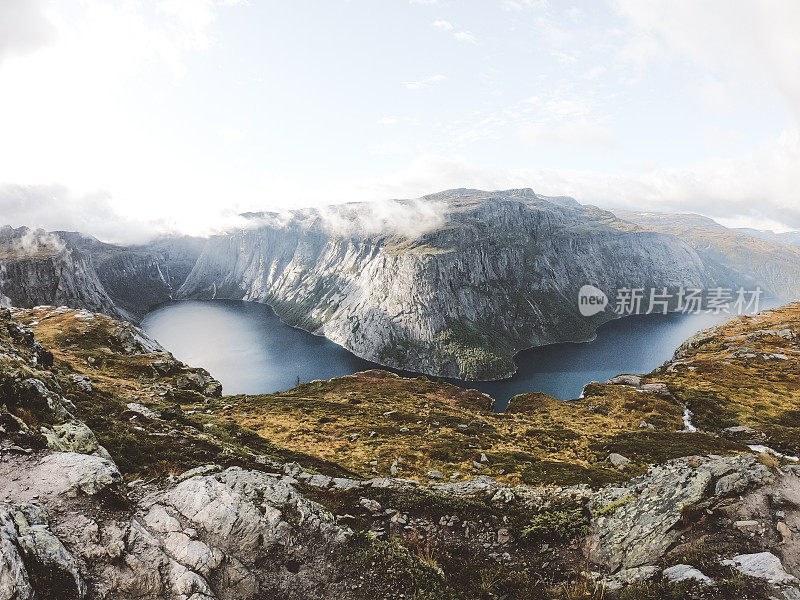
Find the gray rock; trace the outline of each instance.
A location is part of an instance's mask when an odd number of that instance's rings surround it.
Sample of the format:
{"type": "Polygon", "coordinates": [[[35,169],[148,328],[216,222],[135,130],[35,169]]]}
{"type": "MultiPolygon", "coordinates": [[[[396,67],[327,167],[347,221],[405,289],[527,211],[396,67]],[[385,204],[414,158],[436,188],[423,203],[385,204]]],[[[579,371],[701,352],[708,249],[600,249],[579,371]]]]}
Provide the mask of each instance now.
{"type": "Polygon", "coordinates": [[[707,576],[697,569],[690,565],[682,564],[678,564],[663,570],[664,577],[671,582],[678,582],[690,580],[706,585],[710,586],[715,584],[714,580],[707,576]]]}
{"type": "Polygon", "coordinates": [[[731,473],[739,476],[746,486],[764,483],[769,477],[769,471],[750,454],[729,457],[716,457],[703,459],[689,458],[676,459],[665,464],[651,467],[648,474],[635,478],[622,486],[607,486],[595,494],[590,503],[590,508],[607,506],[613,503],[621,503],[611,515],[594,515],[586,542],[588,555],[595,563],[606,566],[611,570],[632,568],[655,563],[680,535],[678,526],[685,506],[694,504],[708,496],[710,484],[714,478],[731,473]]]}
{"type": "Polygon", "coordinates": [[[36,580],[47,579],[51,581],[59,581],[59,587],[46,590],[51,594],[58,594],[66,597],[83,598],[86,594],[86,586],[80,574],[75,560],[57,536],[52,533],[45,514],[41,507],[33,504],[11,506],[0,504],[0,582],[0,598],[7,599],[35,598],[46,591],[39,588],[35,593],[32,585],[36,580]]]}
{"type": "Polygon", "coordinates": [[[107,459],[111,458],[108,452],[99,443],[91,429],[83,421],[73,420],[64,423],[55,425],[51,428],[42,427],[41,432],[45,436],[49,448],[61,452],[72,452],[84,454],[93,454],[107,459]]]}
{"type": "Polygon", "coordinates": [[[607,383],[614,385],[624,385],[636,387],[639,387],[641,383],[641,377],[637,375],[632,375],[629,374],[625,375],[619,375],[608,380],[607,383]]]}
{"type": "Polygon", "coordinates": [[[761,552],[759,553],[738,555],[729,560],[722,561],[723,565],[730,566],[745,575],[764,580],[775,585],[795,583],[799,580],[785,571],[779,558],[770,552],[761,552]]]}
{"type": "Polygon", "coordinates": [[[609,462],[618,470],[623,470],[630,464],[630,459],[627,458],[617,453],[611,453],[608,457],[609,462]]]}
{"type": "Polygon", "coordinates": [[[443,475],[441,471],[437,470],[431,470],[426,473],[428,478],[438,480],[443,479],[443,475]]]}
{"type": "Polygon", "coordinates": [[[130,410],[134,412],[142,415],[149,419],[157,419],[161,418],[161,414],[157,411],[148,408],[141,404],[137,403],[127,403],[126,407],[130,410]]]}
{"type": "Polygon", "coordinates": [[[367,498],[361,498],[359,501],[359,505],[363,508],[369,512],[374,514],[382,511],[382,507],[380,503],[375,500],[367,498]]]}

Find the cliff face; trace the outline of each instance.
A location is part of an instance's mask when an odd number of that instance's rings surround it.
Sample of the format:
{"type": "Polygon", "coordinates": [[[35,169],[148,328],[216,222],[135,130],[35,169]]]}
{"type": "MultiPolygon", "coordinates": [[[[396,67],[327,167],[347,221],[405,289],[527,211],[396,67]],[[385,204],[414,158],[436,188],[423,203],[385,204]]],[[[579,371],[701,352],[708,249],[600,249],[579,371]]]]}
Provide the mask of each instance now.
{"type": "MultiPolygon", "coordinates": [[[[559,198],[551,202],[526,190],[495,192],[457,190],[422,198],[423,208],[436,207],[442,221],[415,238],[401,232],[365,234],[358,222],[363,216],[358,207],[346,207],[333,216],[309,212],[298,213],[287,223],[261,215],[257,226],[210,239],[177,296],[184,298],[233,298],[266,302],[288,323],[327,337],[360,356],[384,364],[439,375],[473,379],[506,377],[515,370],[511,356],[522,348],[562,341],[589,339],[598,325],[611,317],[610,311],[588,319],[578,313],[577,292],[584,284],[596,285],[612,297],[618,287],[704,286],[715,282],[692,247],[675,237],[652,232],[627,232],[614,227],[614,215],[559,198]]],[[[407,219],[412,222],[421,212],[418,207],[409,207],[407,219]]]]}
{"type": "Polygon", "coordinates": [[[698,215],[686,214],[682,215],[619,211],[618,216],[647,230],[674,235],[690,244],[697,252],[709,270],[724,278],[739,279],[752,288],[758,285],[780,298],[794,299],[800,297],[800,248],[792,245],[791,234],[770,236],[753,230],[734,230],[726,228],[712,220],[698,215]]]}
{"type": "Polygon", "coordinates": [[[76,249],[68,247],[58,236],[25,228],[13,229],[7,227],[0,230],[0,305],[29,307],[42,304],[63,304],[83,307],[98,312],[102,312],[112,316],[126,318],[127,314],[117,308],[99,280],[89,255],[76,249]]]}
{"type": "Polygon", "coordinates": [[[137,322],[155,305],[172,299],[174,290],[183,282],[199,254],[201,241],[190,238],[175,238],[159,240],[145,246],[126,247],[103,243],[93,238],[72,232],[46,232],[23,227],[16,229],[5,227],[0,230],[0,304],[24,307],[51,304],[82,308],[137,322]]]}

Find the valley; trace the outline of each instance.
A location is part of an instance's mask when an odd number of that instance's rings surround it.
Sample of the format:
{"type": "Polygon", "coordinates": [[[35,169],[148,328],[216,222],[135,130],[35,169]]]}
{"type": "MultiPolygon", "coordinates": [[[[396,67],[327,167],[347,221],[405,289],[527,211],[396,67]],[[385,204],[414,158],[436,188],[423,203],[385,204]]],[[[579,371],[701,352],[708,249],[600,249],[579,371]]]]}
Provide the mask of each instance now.
{"type": "Polygon", "coordinates": [[[504,413],[492,412],[493,399],[475,390],[373,370],[264,395],[227,395],[206,371],[183,364],[133,326],[89,311],[49,307],[2,311],[0,387],[5,402],[0,415],[1,533],[16,580],[2,580],[0,591],[35,590],[46,597],[56,588],[64,598],[133,597],[255,598],[259,597],[426,598],[607,598],[792,598],[798,567],[795,546],[800,514],[800,478],[794,461],[752,451],[753,441],[789,454],[800,453],[794,415],[798,394],[800,305],[795,304],[722,324],[688,339],[667,364],[646,375],[622,375],[587,387],[582,398],[564,402],[538,392],[515,396],[504,413]],[[691,409],[698,432],[684,432],[684,409],[691,409]],[[693,568],[715,582],[683,575],[693,568]]]}

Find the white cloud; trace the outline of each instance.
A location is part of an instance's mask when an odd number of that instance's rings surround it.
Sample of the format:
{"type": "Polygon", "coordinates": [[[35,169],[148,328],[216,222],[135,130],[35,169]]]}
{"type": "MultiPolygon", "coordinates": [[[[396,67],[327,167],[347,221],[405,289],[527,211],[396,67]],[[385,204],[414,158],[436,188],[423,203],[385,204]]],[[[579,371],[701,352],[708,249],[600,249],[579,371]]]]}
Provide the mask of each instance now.
{"type": "Polygon", "coordinates": [[[60,185],[41,185],[31,186],[0,183],[0,225],[23,226],[48,230],[59,230],[76,231],[96,236],[103,241],[125,243],[140,243],[152,238],[156,234],[169,232],[170,228],[163,222],[153,222],[139,221],[122,216],[113,208],[108,194],[103,192],[79,195],[60,185]]]}
{"type": "Polygon", "coordinates": [[[614,146],[615,140],[613,132],[607,127],[596,123],[581,121],[571,121],[555,126],[548,126],[537,124],[529,124],[520,128],[519,133],[522,140],[530,144],[539,144],[559,146],[604,147],[614,146]]]}
{"type": "Polygon", "coordinates": [[[440,74],[429,76],[417,81],[403,82],[402,85],[408,89],[417,90],[415,89],[420,89],[429,85],[438,83],[447,79],[447,76],[440,74]]]}
{"type": "Polygon", "coordinates": [[[735,72],[747,74],[746,85],[753,85],[754,81],[770,83],[783,94],[790,109],[800,118],[800,79],[797,75],[800,56],[800,3],[793,0],[699,0],[692,2],[676,2],[669,0],[611,0],[612,6],[636,28],[636,35],[623,50],[625,58],[642,62],[649,62],[669,56],[681,58],[692,64],[716,72],[735,72]]]}
{"type": "Polygon", "coordinates": [[[454,27],[449,21],[445,20],[436,20],[431,24],[435,27],[444,30],[452,30],[454,27]]]}
{"type": "Polygon", "coordinates": [[[223,127],[219,129],[219,133],[225,143],[229,145],[242,140],[245,136],[245,132],[239,129],[232,128],[228,127],[223,127]]]}
{"type": "Polygon", "coordinates": [[[378,124],[385,125],[393,125],[398,123],[399,119],[392,117],[384,117],[378,120],[378,124]]]}
{"type": "Polygon", "coordinates": [[[542,9],[547,8],[548,4],[547,0],[503,0],[502,7],[507,10],[521,10],[525,8],[542,9]]]}
{"type": "Polygon", "coordinates": [[[39,0],[1,0],[0,5],[0,65],[5,57],[21,56],[32,52],[55,41],[57,33],[54,27],[45,13],[43,3],[39,0]]]}
{"type": "Polygon", "coordinates": [[[454,39],[474,44],[478,41],[476,38],[471,32],[467,31],[460,31],[462,32],[457,32],[453,34],[454,39]]]}

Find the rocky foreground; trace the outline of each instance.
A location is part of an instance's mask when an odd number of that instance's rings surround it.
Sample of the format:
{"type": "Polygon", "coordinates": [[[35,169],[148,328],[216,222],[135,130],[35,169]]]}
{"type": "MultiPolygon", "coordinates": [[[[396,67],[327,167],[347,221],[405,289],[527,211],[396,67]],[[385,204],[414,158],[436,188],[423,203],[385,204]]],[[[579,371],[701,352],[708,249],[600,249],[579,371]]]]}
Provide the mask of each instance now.
{"type": "Polygon", "coordinates": [[[537,393],[514,398],[507,414],[491,413],[491,399],[475,392],[421,379],[404,379],[382,372],[368,372],[266,396],[221,396],[221,386],[206,372],[180,363],[134,327],[94,313],[48,307],[0,312],[0,600],[42,598],[186,599],[295,598],[754,598],[800,599],[800,476],[797,420],[800,305],[715,327],[687,342],[672,361],[648,376],[621,376],[608,383],[587,385],[583,398],[565,404],[537,393]]]}

